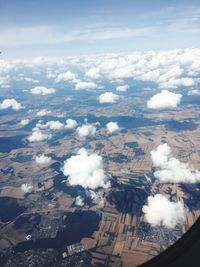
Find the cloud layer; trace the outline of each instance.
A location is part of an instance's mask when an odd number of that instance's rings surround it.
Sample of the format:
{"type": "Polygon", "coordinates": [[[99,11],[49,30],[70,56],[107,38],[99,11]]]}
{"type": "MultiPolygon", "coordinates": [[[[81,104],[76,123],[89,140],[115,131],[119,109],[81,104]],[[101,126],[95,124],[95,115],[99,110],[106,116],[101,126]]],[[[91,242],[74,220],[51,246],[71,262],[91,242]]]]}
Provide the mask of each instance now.
{"type": "Polygon", "coordinates": [[[99,72],[100,72],[99,68],[95,67],[90,68],[88,71],[86,71],[85,75],[90,78],[95,79],[99,79],[101,77],[99,72]]]}
{"type": "MultiPolygon", "coordinates": [[[[0,60],[0,87],[9,87],[12,79],[11,71],[27,68],[35,70],[35,68],[47,68],[47,78],[52,78],[56,81],[69,81],[75,87],[82,89],[92,88],[86,83],[94,83],[93,88],[97,85],[93,80],[98,80],[98,88],[100,80],[105,80],[123,83],[128,78],[134,81],[141,81],[154,83],[156,88],[157,87],[164,89],[171,89],[180,87],[184,87],[195,90],[199,83],[200,67],[200,48],[188,48],[186,49],[176,49],[164,51],[147,51],[143,52],[137,51],[126,54],[110,54],[63,58],[48,58],[38,57],[31,60],[16,60],[10,61],[0,60]],[[74,68],[80,69],[85,74],[83,78],[87,78],[87,81],[82,81],[78,78],[79,74],[73,72],[74,68]],[[61,72],[55,70],[55,65],[61,72]]],[[[119,85],[119,90],[124,90],[123,85],[119,85]]]]}

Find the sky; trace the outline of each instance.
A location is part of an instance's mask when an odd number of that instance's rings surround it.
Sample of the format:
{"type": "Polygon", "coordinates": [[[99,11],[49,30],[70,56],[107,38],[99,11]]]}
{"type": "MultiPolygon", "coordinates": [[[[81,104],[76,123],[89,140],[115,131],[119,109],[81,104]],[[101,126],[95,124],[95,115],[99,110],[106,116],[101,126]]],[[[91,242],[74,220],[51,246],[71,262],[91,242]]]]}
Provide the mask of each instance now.
{"type": "Polygon", "coordinates": [[[0,50],[3,58],[29,58],[39,56],[49,57],[93,54],[104,53],[120,53],[133,51],[156,50],[162,50],[178,48],[188,48],[199,47],[200,43],[200,0],[165,0],[142,0],[138,1],[132,0],[46,0],[0,0],[0,50]]]}

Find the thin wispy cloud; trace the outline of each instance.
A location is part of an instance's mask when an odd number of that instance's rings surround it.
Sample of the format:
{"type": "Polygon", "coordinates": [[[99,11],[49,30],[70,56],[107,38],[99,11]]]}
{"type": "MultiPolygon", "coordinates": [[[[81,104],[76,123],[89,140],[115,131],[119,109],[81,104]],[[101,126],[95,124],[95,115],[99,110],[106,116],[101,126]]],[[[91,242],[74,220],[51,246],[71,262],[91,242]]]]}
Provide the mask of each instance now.
{"type": "Polygon", "coordinates": [[[115,27],[99,28],[87,28],[82,30],[78,30],[70,31],[64,28],[55,26],[40,26],[30,27],[27,26],[23,27],[15,27],[11,28],[1,29],[1,34],[0,45],[4,46],[5,45],[13,46],[24,45],[34,45],[57,44],[61,43],[80,42],[80,41],[87,42],[91,42],[105,40],[111,40],[115,39],[128,38],[140,36],[146,36],[153,29],[148,27],[142,28],[119,27],[119,28],[115,27]]]}
{"type": "Polygon", "coordinates": [[[0,14],[0,43],[1,49],[8,52],[9,57],[16,57],[22,55],[34,56],[39,55],[55,56],[62,55],[74,55],[86,53],[112,52],[116,52],[136,50],[165,49],[193,47],[198,47],[200,43],[199,17],[200,3],[196,0],[176,2],[158,0],[156,4],[146,0],[140,1],[116,1],[112,0],[99,3],[90,0],[84,1],[68,1],[60,0],[59,4],[53,1],[48,1],[48,5],[45,3],[37,0],[30,4],[27,0],[20,8],[18,4],[13,2],[1,7],[0,14]],[[9,24],[8,17],[15,17],[9,24]],[[23,46],[23,50],[18,48],[23,46]]]}

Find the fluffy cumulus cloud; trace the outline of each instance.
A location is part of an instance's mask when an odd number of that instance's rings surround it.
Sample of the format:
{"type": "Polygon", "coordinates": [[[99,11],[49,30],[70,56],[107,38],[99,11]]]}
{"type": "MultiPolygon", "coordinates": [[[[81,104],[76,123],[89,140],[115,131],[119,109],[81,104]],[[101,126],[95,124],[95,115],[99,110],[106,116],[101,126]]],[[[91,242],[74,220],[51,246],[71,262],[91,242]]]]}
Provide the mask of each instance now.
{"type": "Polygon", "coordinates": [[[96,132],[96,128],[95,125],[91,124],[87,124],[89,123],[85,124],[81,125],[83,126],[78,127],[76,131],[79,137],[81,137],[94,136],[96,132]]]}
{"type": "Polygon", "coordinates": [[[21,190],[25,193],[30,192],[33,188],[34,187],[30,184],[25,183],[21,185],[21,190]]]}
{"type": "Polygon", "coordinates": [[[119,100],[119,96],[118,95],[111,92],[106,92],[102,94],[99,96],[99,103],[114,103],[118,101],[119,100]]]}
{"type": "Polygon", "coordinates": [[[69,71],[67,71],[63,73],[58,74],[58,75],[55,81],[57,82],[64,81],[71,81],[75,79],[76,77],[75,73],[72,72],[68,70],[69,71]]]}
{"type": "Polygon", "coordinates": [[[80,206],[80,207],[84,206],[84,200],[81,196],[77,196],[75,200],[75,202],[76,206],[80,206]]]}
{"type": "Polygon", "coordinates": [[[29,124],[30,120],[28,119],[24,119],[20,121],[20,124],[23,126],[27,126],[25,125],[29,124]]]}
{"type": "Polygon", "coordinates": [[[190,89],[190,87],[196,88],[199,82],[200,68],[200,48],[191,48],[189,49],[176,49],[164,51],[136,51],[132,53],[123,54],[110,54],[85,56],[69,58],[67,60],[61,59],[45,58],[39,57],[32,60],[10,61],[0,60],[0,86],[9,86],[11,78],[10,72],[18,68],[29,68],[36,69],[46,67],[48,76],[54,78],[58,81],[64,80],[72,82],[76,84],[81,81],[77,79],[76,75],[68,69],[80,68],[85,73],[85,77],[89,79],[99,79],[99,75],[105,80],[123,83],[126,78],[137,81],[154,82],[159,88],[168,89],[181,87],[183,86],[190,89]],[[58,69],[62,69],[62,73],[57,73],[54,66],[58,66],[58,69]]]}
{"type": "Polygon", "coordinates": [[[145,218],[152,226],[163,225],[169,228],[173,228],[178,224],[183,224],[185,221],[185,214],[184,205],[180,202],[173,202],[169,201],[166,197],[160,194],[156,194],[155,196],[149,196],[147,201],[147,205],[144,205],[142,209],[145,215],[145,218]]]}
{"type": "Polygon", "coordinates": [[[96,67],[93,67],[89,69],[85,74],[86,76],[92,79],[99,79],[100,77],[100,72],[99,74],[100,70],[100,69],[96,67]]]}
{"type": "Polygon", "coordinates": [[[39,120],[35,127],[32,130],[32,134],[28,137],[29,142],[33,142],[47,140],[52,138],[52,134],[50,133],[46,133],[47,130],[48,131],[57,131],[65,129],[65,124],[60,122],[61,121],[49,121],[45,123],[44,124],[42,120],[39,120]],[[43,132],[44,130],[45,132],[43,132]]]}
{"type": "Polygon", "coordinates": [[[75,89],[78,90],[86,90],[95,89],[97,88],[97,84],[93,82],[90,82],[81,81],[77,82],[77,84],[75,85],[75,89]]]}
{"type": "Polygon", "coordinates": [[[184,78],[173,79],[169,79],[165,82],[163,82],[160,84],[160,88],[176,88],[182,86],[186,87],[190,87],[195,85],[195,80],[193,78],[183,77],[184,78]]]}
{"type": "Polygon", "coordinates": [[[35,160],[37,164],[41,165],[45,165],[50,163],[52,160],[52,158],[44,155],[40,155],[36,156],[35,160]]]}
{"type": "Polygon", "coordinates": [[[159,93],[150,98],[150,99],[147,103],[147,107],[153,109],[160,109],[169,108],[173,108],[177,107],[180,103],[182,96],[183,95],[179,94],[173,93],[167,90],[162,90],[161,93],[159,93]]]}
{"type": "Polygon", "coordinates": [[[43,129],[56,130],[60,130],[65,128],[65,125],[64,124],[57,120],[58,121],[49,121],[45,123],[44,124],[42,120],[40,120],[36,125],[35,129],[43,129]]]}
{"type": "Polygon", "coordinates": [[[4,99],[2,103],[0,103],[0,110],[11,108],[14,110],[18,111],[23,108],[21,104],[17,102],[14,98],[10,99],[4,99]]]}
{"type": "Polygon", "coordinates": [[[180,162],[179,160],[172,156],[171,149],[168,145],[168,144],[165,143],[158,146],[155,150],[151,151],[151,157],[153,164],[153,166],[157,168],[153,175],[163,183],[195,183],[200,182],[200,171],[197,170],[192,167],[187,163],[180,162]]]}
{"type": "Polygon", "coordinates": [[[116,87],[116,91],[126,92],[127,90],[128,88],[129,90],[129,86],[127,85],[121,85],[116,87]]]}
{"type": "Polygon", "coordinates": [[[65,128],[68,129],[72,129],[76,128],[77,124],[76,120],[70,119],[70,118],[66,120],[66,123],[65,128]]]}
{"type": "Polygon", "coordinates": [[[39,130],[34,130],[30,136],[28,137],[28,141],[31,142],[38,142],[50,139],[52,138],[52,135],[50,134],[43,133],[39,130]]]}
{"type": "Polygon", "coordinates": [[[114,80],[122,82],[126,78],[130,78],[134,80],[152,82],[158,85],[158,87],[164,89],[169,88],[177,88],[182,86],[187,87],[196,86],[198,83],[198,76],[200,73],[199,61],[200,59],[200,49],[173,49],[175,50],[162,51],[158,52],[154,51],[138,52],[130,53],[126,55],[104,55],[104,57],[100,56],[92,59],[88,59],[86,67],[88,70],[88,63],[91,69],[96,67],[98,63],[98,68],[101,74],[106,78],[110,80],[114,80]]]}
{"type": "Polygon", "coordinates": [[[79,185],[86,189],[86,188],[91,189],[96,189],[101,187],[104,188],[108,188],[110,185],[109,179],[107,175],[105,174],[102,157],[95,153],[89,154],[87,150],[85,148],[81,148],[78,152],[77,155],[72,156],[64,162],[63,171],[64,175],[68,176],[68,180],[70,185],[79,185]]]}
{"type": "Polygon", "coordinates": [[[45,95],[54,94],[56,90],[53,88],[49,88],[42,86],[37,86],[33,88],[29,91],[33,94],[40,95],[45,95]]]}
{"type": "Polygon", "coordinates": [[[107,129],[110,134],[114,133],[115,132],[119,131],[120,128],[119,127],[117,123],[118,122],[112,122],[112,121],[108,123],[107,122],[106,127],[107,129]]]}
{"type": "Polygon", "coordinates": [[[51,111],[44,109],[42,109],[37,112],[37,116],[41,117],[47,115],[51,113],[51,111]]]}
{"type": "Polygon", "coordinates": [[[59,121],[50,121],[46,123],[45,127],[50,129],[51,130],[60,130],[64,128],[64,124],[59,121]]]}

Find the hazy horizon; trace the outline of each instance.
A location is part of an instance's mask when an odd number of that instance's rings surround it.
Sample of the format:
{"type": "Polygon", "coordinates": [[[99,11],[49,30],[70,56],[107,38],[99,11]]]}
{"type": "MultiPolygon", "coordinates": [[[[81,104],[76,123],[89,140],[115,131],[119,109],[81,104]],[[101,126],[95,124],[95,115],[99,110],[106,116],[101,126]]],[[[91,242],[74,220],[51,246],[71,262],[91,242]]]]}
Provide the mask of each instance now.
{"type": "Polygon", "coordinates": [[[134,51],[161,50],[165,50],[177,48],[191,48],[198,47],[200,43],[200,2],[195,0],[189,1],[151,1],[144,0],[139,2],[127,0],[122,2],[117,0],[99,1],[84,0],[86,1],[67,1],[26,1],[0,0],[0,51],[2,51],[2,58],[30,58],[39,56],[50,57],[71,56],[92,54],[128,52],[134,51]]]}

